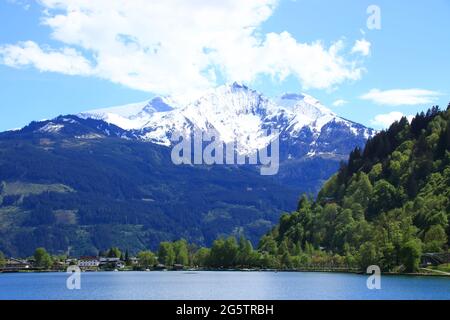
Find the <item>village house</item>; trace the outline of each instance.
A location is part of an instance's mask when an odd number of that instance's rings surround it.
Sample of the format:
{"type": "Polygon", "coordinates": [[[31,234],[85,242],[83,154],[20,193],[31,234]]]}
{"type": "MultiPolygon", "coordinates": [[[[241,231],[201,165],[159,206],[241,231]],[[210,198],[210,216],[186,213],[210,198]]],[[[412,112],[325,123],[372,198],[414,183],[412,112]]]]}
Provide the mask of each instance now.
{"type": "Polygon", "coordinates": [[[125,266],[124,262],[119,259],[121,258],[111,257],[100,257],[99,266],[102,267],[107,267],[120,268],[124,268],[125,266]]]}
{"type": "Polygon", "coordinates": [[[29,261],[20,259],[10,258],[8,259],[7,259],[5,264],[3,268],[1,269],[4,271],[13,271],[26,270],[32,268],[32,264],[29,261]]]}
{"type": "Polygon", "coordinates": [[[65,264],[69,266],[70,265],[78,265],[78,259],[74,258],[68,258],[65,260],[65,264]]]}
{"type": "Polygon", "coordinates": [[[99,267],[100,263],[99,259],[97,257],[93,256],[82,256],[78,261],[78,266],[82,269],[96,269],[99,267]]]}

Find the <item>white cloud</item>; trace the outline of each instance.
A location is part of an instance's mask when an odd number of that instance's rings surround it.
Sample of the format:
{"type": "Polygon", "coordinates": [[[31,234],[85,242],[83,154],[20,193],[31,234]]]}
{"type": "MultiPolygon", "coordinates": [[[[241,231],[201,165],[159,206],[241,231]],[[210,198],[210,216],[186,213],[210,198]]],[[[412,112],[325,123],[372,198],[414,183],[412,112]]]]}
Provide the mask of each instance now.
{"type": "MultiPolygon", "coordinates": [[[[396,111],[394,111],[389,113],[376,115],[371,121],[372,125],[374,125],[383,128],[388,128],[392,123],[401,119],[404,115],[403,113],[396,111]]],[[[410,115],[406,116],[409,121],[411,121],[413,117],[413,115],[410,115]]]]}
{"type": "Polygon", "coordinates": [[[368,56],[370,54],[371,44],[370,42],[364,39],[360,39],[362,40],[356,40],[354,45],[351,51],[353,53],[358,53],[364,56],[368,56]]]}
{"type": "Polygon", "coordinates": [[[440,94],[439,92],[429,90],[421,89],[397,89],[382,91],[378,89],[372,89],[367,93],[361,96],[361,99],[368,100],[378,104],[385,105],[397,106],[402,105],[413,105],[428,104],[433,103],[437,99],[440,94]]]}
{"type": "Polygon", "coordinates": [[[342,106],[348,103],[348,101],[341,99],[339,99],[335,101],[332,104],[333,106],[338,107],[342,106]]]}
{"type": "Polygon", "coordinates": [[[328,89],[333,88],[345,81],[359,79],[364,70],[359,64],[346,58],[343,41],[338,41],[328,46],[321,42],[303,43],[296,40],[289,32],[261,34],[260,26],[273,14],[279,0],[226,0],[220,1],[194,0],[190,1],[180,0],[136,0],[132,1],[116,0],[40,0],[43,10],[42,23],[52,29],[51,37],[66,46],[80,50],[65,48],[57,50],[43,49],[31,42],[3,46],[0,52],[0,60],[11,66],[31,65],[42,71],[62,72],[72,74],[89,74],[136,89],[161,94],[169,94],[203,90],[217,85],[218,80],[252,82],[260,75],[268,75],[277,81],[295,75],[304,89],[328,89]],[[60,65],[56,67],[47,62],[57,57],[60,65]],[[63,55],[69,56],[64,61],[63,55]]]}
{"type": "Polygon", "coordinates": [[[58,50],[42,49],[35,43],[31,41],[27,41],[16,45],[12,45],[0,46],[0,62],[8,66],[15,67],[20,67],[32,64],[39,70],[44,71],[57,72],[70,75],[89,75],[93,72],[88,60],[75,50],[71,48],[65,48],[58,50]]]}

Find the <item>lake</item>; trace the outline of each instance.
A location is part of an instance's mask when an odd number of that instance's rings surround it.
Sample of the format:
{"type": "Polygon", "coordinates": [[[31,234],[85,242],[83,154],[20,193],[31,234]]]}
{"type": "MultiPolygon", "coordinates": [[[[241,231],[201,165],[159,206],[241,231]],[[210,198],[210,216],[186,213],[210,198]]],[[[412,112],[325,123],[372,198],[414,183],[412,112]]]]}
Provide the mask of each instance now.
{"type": "Polygon", "coordinates": [[[65,273],[16,273],[0,274],[0,299],[151,299],[166,300],[191,299],[219,299],[230,300],[251,299],[258,300],[271,299],[275,300],[324,299],[450,299],[450,278],[438,277],[402,276],[381,276],[381,290],[368,290],[366,284],[368,276],[354,274],[307,272],[182,272],[89,272],[81,273],[81,288],[77,290],[69,290],[66,286],[66,280],[69,275],[65,273]]]}

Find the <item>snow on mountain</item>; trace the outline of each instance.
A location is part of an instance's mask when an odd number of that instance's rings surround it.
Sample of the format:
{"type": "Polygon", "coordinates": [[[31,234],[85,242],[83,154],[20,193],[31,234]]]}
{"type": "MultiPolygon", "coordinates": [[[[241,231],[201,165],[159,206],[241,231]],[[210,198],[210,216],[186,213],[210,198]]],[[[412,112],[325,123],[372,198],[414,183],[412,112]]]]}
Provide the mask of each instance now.
{"type": "Polygon", "coordinates": [[[271,138],[267,137],[263,128],[267,116],[273,115],[276,109],[272,102],[265,98],[259,93],[237,83],[230,86],[223,86],[207,93],[196,101],[189,103],[184,107],[163,113],[155,114],[143,129],[143,139],[150,141],[170,145],[168,134],[176,130],[188,136],[194,127],[205,132],[214,128],[224,143],[236,142],[239,153],[246,154],[254,151],[267,145],[271,138]]]}
{"type": "Polygon", "coordinates": [[[106,122],[114,124],[126,130],[141,129],[151,118],[154,113],[159,112],[165,112],[173,109],[170,104],[174,103],[168,98],[155,97],[156,98],[142,102],[94,110],[84,112],[79,114],[80,117],[85,118],[91,118],[105,121],[106,122]]]}
{"type": "Polygon", "coordinates": [[[292,132],[299,132],[303,127],[308,126],[315,132],[319,132],[324,125],[337,117],[333,112],[325,107],[317,100],[309,95],[301,94],[302,95],[294,94],[285,94],[278,100],[278,104],[284,107],[290,119],[292,119],[290,127],[292,132]]]}
{"type": "Polygon", "coordinates": [[[58,124],[52,123],[54,122],[50,122],[38,130],[40,132],[57,133],[64,127],[64,125],[58,124]]]}
{"type": "Polygon", "coordinates": [[[241,154],[248,154],[267,145],[274,136],[267,137],[264,129],[279,129],[281,141],[289,151],[288,158],[294,153],[296,157],[317,155],[321,153],[348,153],[346,144],[338,146],[333,145],[333,138],[348,139],[351,148],[365,142],[375,131],[339,117],[316,99],[306,94],[285,94],[277,99],[270,99],[244,85],[235,84],[222,86],[208,92],[194,101],[179,104],[169,97],[163,98],[159,97],[141,103],[84,112],[78,116],[85,118],[100,119],[126,130],[133,130],[133,135],[142,140],[164,145],[170,145],[170,136],[175,130],[188,136],[195,127],[205,132],[214,128],[224,143],[237,142],[237,151],[241,154]],[[295,151],[291,152],[294,148],[301,149],[301,152],[295,151]]]}

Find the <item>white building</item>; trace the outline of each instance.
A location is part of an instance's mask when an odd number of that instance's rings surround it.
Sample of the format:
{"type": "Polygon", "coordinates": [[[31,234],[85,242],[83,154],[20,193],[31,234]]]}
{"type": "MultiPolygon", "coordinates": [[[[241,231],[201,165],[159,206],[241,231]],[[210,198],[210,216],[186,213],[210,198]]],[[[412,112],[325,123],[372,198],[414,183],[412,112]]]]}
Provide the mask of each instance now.
{"type": "Polygon", "coordinates": [[[78,262],[78,266],[81,268],[97,268],[100,264],[100,262],[97,257],[80,257],[79,261],[78,262]]]}
{"type": "Polygon", "coordinates": [[[124,268],[125,265],[123,261],[120,260],[120,258],[105,257],[101,257],[99,263],[100,266],[106,265],[108,266],[112,266],[116,268],[124,268]]]}

